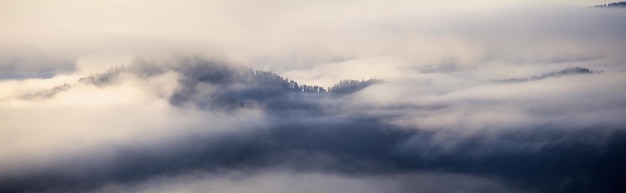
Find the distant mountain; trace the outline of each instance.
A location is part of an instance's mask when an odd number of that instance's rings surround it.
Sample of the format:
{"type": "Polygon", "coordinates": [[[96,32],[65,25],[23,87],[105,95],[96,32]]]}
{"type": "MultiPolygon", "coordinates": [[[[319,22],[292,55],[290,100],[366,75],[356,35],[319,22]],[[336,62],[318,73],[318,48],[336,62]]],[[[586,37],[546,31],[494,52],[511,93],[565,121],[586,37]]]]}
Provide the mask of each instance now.
{"type": "Polygon", "coordinates": [[[179,105],[188,103],[192,103],[200,107],[237,108],[244,106],[253,105],[261,106],[267,109],[288,109],[297,110],[314,108],[310,98],[320,99],[324,96],[338,96],[355,92],[368,86],[374,81],[358,81],[348,80],[349,85],[344,81],[331,88],[325,88],[321,86],[302,84],[295,81],[280,76],[272,72],[255,70],[250,68],[227,65],[205,60],[192,60],[183,62],[174,69],[183,77],[179,81],[180,89],[171,96],[170,102],[175,105],[179,105]],[[202,90],[203,85],[210,85],[216,89],[209,94],[202,90]]]}
{"type": "Polygon", "coordinates": [[[580,74],[591,74],[595,72],[591,70],[586,68],[578,67],[573,67],[571,68],[567,68],[563,70],[547,73],[530,77],[524,78],[516,78],[502,79],[494,80],[494,82],[501,83],[514,83],[532,81],[540,80],[548,78],[580,74]]]}
{"type": "Polygon", "coordinates": [[[371,79],[367,80],[360,80],[362,81],[354,80],[343,80],[336,84],[332,87],[330,87],[328,91],[330,92],[337,93],[351,93],[356,92],[369,86],[373,84],[381,82],[381,80],[375,79],[371,79]]]}
{"type": "MultiPolygon", "coordinates": [[[[370,85],[381,81],[376,79],[362,80],[343,80],[331,87],[325,88],[321,86],[315,85],[300,84],[297,82],[268,71],[261,71],[243,67],[232,66],[208,61],[199,60],[194,62],[200,64],[189,65],[185,65],[181,67],[175,67],[173,70],[182,74],[185,83],[201,82],[224,86],[234,84],[245,84],[249,86],[260,86],[270,88],[270,87],[286,91],[301,92],[324,93],[350,93],[358,91],[370,85]]],[[[89,76],[81,78],[78,82],[84,82],[98,85],[102,85],[114,82],[117,77],[121,73],[128,73],[128,72],[142,76],[149,76],[162,73],[165,69],[143,65],[132,65],[130,66],[120,66],[112,68],[103,73],[93,74],[89,76]]]]}
{"type": "Polygon", "coordinates": [[[626,2],[617,2],[615,3],[605,4],[593,6],[593,7],[606,8],[626,8],[626,2]]]}
{"type": "MultiPolygon", "coordinates": [[[[335,97],[354,93],[380,81],[375,79],[365,80],[343,80],[331,87],[325,88],[321,86],[302,84],[268,71],[260,71],[245,67],[230,65],[226,63],[193,58],[185,58],[178,60],[176,65],[166,66],[160,66],[138,61],[134,65],[114,67],[102,73],[93,74],[79,79],[77,84],[91,84],[103,87],[123,81],[120,77],[125,74],[133,75],[139,78],[146,79],[169,72],[174,72],[180,75],[178,81],[179,87],[169,98],[170,103],[174,105],[181,105],[192,104],[202,108],[220,108],[233,109],[252,105],[265,107],[269,109],[311,109],[310,98],[324,98],[320,96],[335,97]],[[314,95],[319,97],[308,97],[314,95]]],[[[47,90],[22,96],[25,99],[43,99],[51,97],[58,93],[72,88],[74,84],[66,84],[47,90]]]]}

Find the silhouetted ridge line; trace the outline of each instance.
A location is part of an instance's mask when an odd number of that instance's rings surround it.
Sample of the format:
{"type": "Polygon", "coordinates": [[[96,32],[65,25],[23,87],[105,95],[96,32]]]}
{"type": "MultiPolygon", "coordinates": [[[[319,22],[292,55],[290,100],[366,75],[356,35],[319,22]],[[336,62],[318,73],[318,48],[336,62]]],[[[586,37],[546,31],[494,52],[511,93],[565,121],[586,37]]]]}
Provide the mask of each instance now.
{"type": "MultiPolygon", "coordinates": [[[[260,86],[278,87],[285,90],[304,92],[322,92],[351,93],[362,89],[372,84],[380,82],[381,81],[376,79],[362,80],[343,80],[331,87],[327,88],[316,85],[301,84],[293,80],[288,79],[269,71],[261,71],[246,67],[236,66],[230,66],[226,64],[198,59],[186,59],[187,64],[170,69],[180,73],[185,81],[194,82],[203,82],[218,85],[245,84],[260,86]]],[[[121,73],[131,73],[143,77],[148,77],[165,73],[168,69],[162,69],[165,67],[151,66],[148,64],[139,63],[126,66],[125,65],[113,67],[102,73],[92,74],[88,76],[80,78],[78,82],[83,82],[98,85],[103,85],[114,82],[121,73]]]]}
{"type": "Polygon", "coordinates": [[[340,93],[352,93],[363,89],[373,84],[381,82],[381,80],[375,79],[370,79],[368,80],[360,80],[362,81],[356,80],[343,80],[333,86],[329,88],[329,92],[340,93]]]}
{"type": "Polygon", "coordinates": [[[238,66],[234,66],[216,62],[199,59],[184,59],[176,66],[176,70],[181,75],[180,84],[180,88],[170,97],[170,102],[175,105],[182,105],[190,103],[202,108],[219,108],[234,109],[251,106],[263,108],[267,110],[286,109],[290,109],[296,111],[306,109],[310,112],[314,105],[311,99],[320,99],[328,95],[337,96],[337,94],[348,94],[364,88],[372,82],[348,81],[356,84],[349,87],[338,87],[333,90],[328,90],[321,86],[313,85],[301,84],[293,80],[287,79],[272,72],[255,70],[250,68],[238,66]],[[212,92],[206,92],[207,88],[211,88],[212,92]]]}
{"type": "Polygon", "coordinates": [[[247,67],[230,65],[226,63],[194,58],[184,58],[175,61],[174,65],[155,65],[151,63],[136,61],[131,65],[114,67],[103,73],[94,74],[81,78],[79,82],[101,86],[118,83],[120,75],[125,74],[144,79],[170,72],[177,73],[179,86],[169,97],[169,102],[176,106],[191,104],[203,108],[235,109],[243,107],[261,107],[265,109],[310,109],[312,105],[311,99],[320,99],[324,97],[345,95],[353,93],[363,89],[372,84],[380,81],[374,79],[366,80],[343,80],[328,89],[317,85],[301,84],[283,77],[272,72],[256,70],[247,67]]]}
{"type": "Polygon", "coordinates": [[[594,6],[592,7],[605,8],[626,8],[626,2],[617,2],[615,3],[603,4],[594,6]]]}
{"type": "Polygon", "coordinates": [[[504,79],[494,80],[494,82],[501,83],[514,83],[532,81],[540,80],[548,78],[580,74],[590,74],[595,73],[595,72],[589,69],[581,67],[573,67],[571,68],[567,68],[563,70],[547,73],[530,77],[524,78],[514,78],[504,79]]]}

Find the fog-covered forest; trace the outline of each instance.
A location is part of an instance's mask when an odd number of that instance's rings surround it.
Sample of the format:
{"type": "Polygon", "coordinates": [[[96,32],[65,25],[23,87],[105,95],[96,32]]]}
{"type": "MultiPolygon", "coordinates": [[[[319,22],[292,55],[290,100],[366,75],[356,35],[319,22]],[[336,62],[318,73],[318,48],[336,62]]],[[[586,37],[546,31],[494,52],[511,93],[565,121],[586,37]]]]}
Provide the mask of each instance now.
{"type": "Polygon", "coordinates": [[[0,193],[201,193],[210,192],[255,193],[460,193],[603,193],[626,192],[626,164],[626,13],[623,4],[605,0],[501,1],[497,0],[385,1],[175,0],[93,1],[0,0],[0,193]]]}

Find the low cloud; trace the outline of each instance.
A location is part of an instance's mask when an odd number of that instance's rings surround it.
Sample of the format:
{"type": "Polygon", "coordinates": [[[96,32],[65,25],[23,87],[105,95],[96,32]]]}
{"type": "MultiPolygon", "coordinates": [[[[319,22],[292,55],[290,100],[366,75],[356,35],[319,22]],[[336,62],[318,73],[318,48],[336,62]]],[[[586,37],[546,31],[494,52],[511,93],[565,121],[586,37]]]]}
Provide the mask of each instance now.
{"type": "Polygon", "coordinates": [[[295,192],[363,192],[367,193],[388,192],[430,192],[434,193],[451,192],[521,192],[514,189],[509,188],[496,180],[449,173],[416,173],[389,175],[359,176],[351,176],[323,173],[296,173],[281,171],[263,171],[241,172],[226,171],[215,174],[198,173],[187,175],[168,177],[158,177],[139,184],[111,184],[91,193],[144,192],[184,192],[189,193],[210,191],[215,192],[295,192]]]}
{"type": "MultiPolygon", "coordinates": [[[[5,51],[0,58],[0,167],[0,192],[206,192],[460,192],[568,192],[574,190],[601,192],[623,189],[626,131],[626,110],[624,38],[626,14],[621,10],[592,8],[546,7],[535,4],[501,3],[491,6],[482,1],[472,2],[470,8],[433,3],[432,7],[401,1],[381,5],[375,2],[271,2],[261,3],[242,1],[205,3],[186,1],[174,6],[157,1],[147,9],[136,3],[99,2],[100,9],[81,4],[49,9],[47,2],[31,9],[41,12],[7,12],[0,27],[8,29],[0,38],[5,51]],[[556,76],[540,76],[572,67],[594,71],[556,76]],[[354,79],[339,89],[331,87],[344,79],[354,79]],[[153,8],[165,8],[175,14],[157,14],[153,8]],[[40,17],[50,17],[46,25],[41,25],[40,17]],[[42,47],[30,51],[23,46],[42,47]]],[[[26,10],[27,4],[15,3],[14,10],[26,10]]]]}

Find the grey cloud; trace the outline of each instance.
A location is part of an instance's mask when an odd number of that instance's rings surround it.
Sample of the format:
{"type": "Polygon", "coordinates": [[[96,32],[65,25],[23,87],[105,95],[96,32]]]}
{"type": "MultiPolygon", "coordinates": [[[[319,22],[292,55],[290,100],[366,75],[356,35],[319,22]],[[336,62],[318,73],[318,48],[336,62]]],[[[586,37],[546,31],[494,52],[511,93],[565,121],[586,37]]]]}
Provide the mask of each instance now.
{"type": "MultiPolygon", "coordinates": [[[[501,129],[479,126],[439,129],[389,124],[390,120],[415,113],[432,113],[462,120],[468,118],[438,109],[458,109],[459,102],[446,104],[449,100],[463,101],[467,98],[474,98],[472,103],[461,103],[478,112],[490,112],[494,109],[479,107],[493,104],[503,105],[501,99],[525,98],[523,90],[510,96],[496,96],[489,100],[483,100],[489,92],[479,91],[454,91],[438,103],[444,107],[409,109],[398,109],[381,106],[369,106],[365,114],[359,114],[363,109],[348,101],[367,92],[372,88],[393,84],[385,82],[367,87],[357,93],[337,95],[330,93],[287,91],[289,100],[278,96],[278,100],[256,93],[280,85],[284,81],[273,81],[255,86],[256,91],[245,97],[252,102],[266,105],[262,122],[248,122],[247,118],[238,117],[233,120],[244,123],[236,125],[253,129],[223,130],[219,132],[201,132],[221,127],[215,125],[216,118],[203,113],[200,117],[212,120],[182,125],[165,125],[166,140],[147,140],[143,145],[131,140],[116,146],[103,155],[96,153],[85,153],[73,156],[68,159],[28,173],[4,176],[2,182],[3,191],[14,192],[56,190],[61,191],[89,191],[113,183],[141,183],[156,176],[183,175],[189,171],[199,170],[211,173],[223,170],[253,170],[269,167],[283,167],[291,171],[317,172],[355,176],[365,178],[372,175],[394,175],[408,172],[431,171],[453,172],[477,177],[494,176],[506,184],[520,189],[553,192],[579,186],[587,190],[601,190],[621,187],[613,178],[620,176],[620,169],[613,166],[624,159],[619,153],[623,148],[624,129],[618,124],[613,127],[594,128],[594,123],[605,127],[603,119],[589,119],[584,121],[593,124],[574,129],[570,125],[561,123],[534,125],[531,117],[524,118],[528,123],[518,122],[501,129]],[[107,157],[107,161],[95,167],[88,167],[93,158],[107,157]],[[389,109],[397,115],[391,116],[376,114],[378,108],[389,109]],[[574,183],[565,187],[562,183],[574,183]],[[190,131],[184,127],[197,128],[190,131]],[[576,167],[576,173],[569,172],[576,167]],[[336,105],[341,101],[346,105],[336,105]]],[[[263,82],[248,80],[249,76],[239,76],[237,67],[224,66],[199,59],[177,61],[192,63],[175,65],[180,76],[189,75],[177,80],[182,86],[172,90],[172,98],[177,93],[193,106],[174,104],[174,108],[183,109],[199,107],[205,111],[245,110],[252,107],[244,105],[224,107],[202,105],[212,103],[215,97],[236,98],[243,93],[229,91],[263,82]],[[195,84],[206,84],[214,89],[207,90],[195,84]],[[189,92],[184,89],[195,89],[189,92]]],[[[134,74],[132,70],[113,76],[118,71],[114,70],[107,77],[121,77],[110,79],[93,78],[99,89],[114,88],[131,79],[120,76],[126,73],[134,74]]],[[[578,92],[575,88],[559,91],[557,96],[578,92]]],[[[616,74],[600,73],[579,77],[603,76],[616,74]]],[[[480,122],[485,120],[470,117],[470,121],[480,122]]],[[[568,77],[552,79],[558,83],[568,77]]],[[[144,132],[154,132],[154,129],[139,129],[144,132]]],[[[578,76],[564,81],[578,80],[578,76]]],[[[181,119],[173,116],[170,121],[181,119]]],[[[158,100],[173,100],[166,97],[158,100]]],[[[502,116],[507,112],[497,111],[502,116]]],[[[169,70],[155,70],[162,73],[169,70]]]]}
{"type": "Polygon", "coordinates": [[[142,192],[186,192],[190,193],[211,191],[224,192],[337,192],[364,192],[368,193],[381,192],[431,192],[435,193],[452,192],[524,192],[513,189],[501,184],[496,180],[450,173],[415,173],[388,175],[360,176],[351,176],[321,173],[294,173],[278,170],[276,171],[266,170],[247,172],[225,171],[217,173],[220,175],[200,173],[169,177],[160,177],[136,184],[114,184],[108,185],[92,193],[142,192]]]}
{"type": "Polygon", "coordinates": [[[30,49],[21,48],[9,50],[5,48],[1,48],[0,61],[0,79],[16,79],[39,78],[50,78],[58,74],[67,74],[73,72],[75,69],[75,63],[71,57],[50,53],[44,50],[32,48],[30,49]]]}
{"type": "MultiPolygon", "coordinates": [[[[458,192],[612,192],[623,189],[626,137],[624,77],[624,13],[616,10],[576,9],[522,9],[421,12],[428,9],[409,2],[396,2],[385,5],[349,1],[338,3],[297,1],[287,5],[237,2],[217,2],[181,5],[168,10],[179,13],[149,21],[151,10],[135,10],[135,3],[120,7],[122,14],[95,22],[87,22],[116,6],[100,3],[106,8],[94,13],[72,6],[65,8],[74,13],[84,13],[86,17],[71,19],[42,9],[58,26],[37,40],[20,33],[34,23],[11,29],[1,39],[11,44],[32,44],[53,49],[51,57],[24,56],[28,61],[16,65],[9,59],[4,68],[24,73],[56,72],[45,79],[0,80],[0,117],[5,118],[0,124],[0,192],[107,192],[200,191],[205,188],[217,191],[301,191],[332,192],[338,189],[363,192],[458,192]],[[137,54],[143,58],[104,72],[90,72],[59,61],[52,56],[72,55],[85,56],[110,53],[137,54]],[[600,73],[561,76],[541,75],[579,65],[600,73]],[[512,84],[493,83],[488,80],[536,76],[541,78],[512,84]],[[339,90],[328,88],[343,79],[366,80],[371,77],[381,81],[350,82],[339,90]],[[96,33],[68,24],[78,22],[107,33],[96,33]],[[66,36],[70,30],[76,39],[68,44],[53,37],[66,36]],[[166,23],[174,23],[164,33],[161,29],[166,23]],[[176,54],[198,57],[167,57],[176,54]],[[127,19],[128,11],[139,15],[127,19]],[[196,18],[209,18],[199,24],[196,18]],[[21,85],[29,89],[10,89],[21,85]]],[[[32,19],[12,12],[0,20],[16,19],[9,26],[32,19]]],[[[155,7],[169,7],[161,1],[155,7]]]]}

